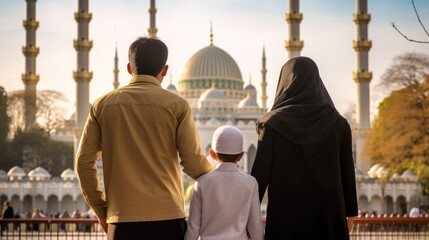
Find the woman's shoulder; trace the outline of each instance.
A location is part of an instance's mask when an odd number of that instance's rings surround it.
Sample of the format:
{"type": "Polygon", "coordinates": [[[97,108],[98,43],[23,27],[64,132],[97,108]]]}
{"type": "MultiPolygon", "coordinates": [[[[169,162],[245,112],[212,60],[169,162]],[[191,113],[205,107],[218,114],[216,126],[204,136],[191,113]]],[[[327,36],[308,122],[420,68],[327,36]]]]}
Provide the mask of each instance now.
{"type": "Polygon", "coordinates": [[[339,124],[345,128],[346,128],[350,129],[350,125],[347,119],[340,115],[339,114],[339,118],[338,120],[339,124]]]}
{"type": "Polygon", "coordinates": [[[339,116],[331,131],[333,130],[335,132],[342,135],[350,135],[351,133],[351,128],[349,123],[347,119],[340,115],[339,116]]]}

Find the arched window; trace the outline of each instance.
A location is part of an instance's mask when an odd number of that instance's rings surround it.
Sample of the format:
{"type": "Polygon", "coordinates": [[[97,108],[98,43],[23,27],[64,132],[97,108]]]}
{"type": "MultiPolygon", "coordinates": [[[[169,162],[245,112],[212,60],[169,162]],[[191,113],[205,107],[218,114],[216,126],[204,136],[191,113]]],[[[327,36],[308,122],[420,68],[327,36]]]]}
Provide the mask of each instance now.
{"type": "Polygon", "coordinates": [[[367,197],[362,195],[358,199],[358,206],[359,210],[363,213],[368,213],[369,209],[368,208],[368,199],[367,197]]]}
{"type": "Polygon", "coordinates": [[[406,198],[402,195],[398,197],[396,203],[396,209],[397,213],[401,214],[402,215],[407,214],[408,212],[406,198]]]}
{"type": "Polygon", "coordinates": [[[60,211],[59,206],[58,196],[54,195],[50,195],[48,198],[47,208],[48,207],[46,214],[48,215],[55,214],[60,211]]]}

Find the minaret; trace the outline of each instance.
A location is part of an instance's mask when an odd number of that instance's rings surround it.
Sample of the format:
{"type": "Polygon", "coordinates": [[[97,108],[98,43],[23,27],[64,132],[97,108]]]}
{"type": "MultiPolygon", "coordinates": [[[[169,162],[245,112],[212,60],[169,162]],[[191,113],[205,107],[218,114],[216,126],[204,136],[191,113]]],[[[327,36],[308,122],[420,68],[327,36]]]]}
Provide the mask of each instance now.
{"type": "Polygon", "coordinates": [[[262,93],[261,97],[262,103],[262,108],[265,112],[267,110],[267,106],[266,102],[268,97],[267,98],[266,91],[267,84],[266,79],[266,75],[267,71],[266,66],[265,46],[263,47],[262,60],[262,67],[261,71],[262,79],[261,85],[262,93]]]}
{"type": "Polygon", "coordinates": [[[34,126],[36,121],[36,86],[39,80],[39,75],[36,74],[36,58],[39,53],[39,47],[36,46],[36,31],[39,26],[39,23],[36,19],[36,0],[26,0],[27,4],[27,19],[23,21],[23,25],[26,31],[26,46],[22,47],[22,50],[25,57],[25,72],[22,76],[22,80],[25,85],[25,127],[26,129],[30,128],[34,126]]]}
{"type": "Polygon", "coordinates": [[[299,25],[303,18],[303,17],[302,13],[299,13],[299,0],[289,0],[289,12],[285,14],[285,18],[289,25],[289,40],[285,40],[285,47],[287,50],[289,54],[289,59],[295,57],[300,56],[300,52],[302,49],[304,44],[302,40],[300,40],[300,32],[299,25]]]}
{"type": "Polygon", "coordinates": [[[75,14],[75,19],[78,25],[77,38],[74,42],[74,47],[77,52],[77,67],[76,71],[73,71],[73,76],[76,82],[76,127],[74,136],[75,152],[79,143],[81,134],[89,112],[90,107],[89,98],[89,84],[94,74],[89,69],[89,53],[93,43],[89,38],[89,23],[92,19],[92,15],[89,11],[89,0],[78,0],[78,10],[75,14]]]}
{"type": "Polygon", "coordinates": [[[155,6],[155,0],[150,0],[150,6],[149,10],[150,18],[150,28],[148,29],[148,33],[149,37],[153,38],[156,37],[157,30],[156,25],[156,14],[157,10],[155,6]]]}
{"type": "Polygon", "coordinates": [[[356,52],[356,70],[353,74],[353,78],[356,83],[357,87],[356,118],[357,125],[356,134],[356,168],[366,173],[370,166],[369,158],[362,156],[362,151],[365,144],[365,140],[370,127],[370,106],[369,85],[372,78],[372,73],[369,72],[368,53],[371,47],[371,42],[368,38],[368,24],[370,20],[370,16],[367,11],[367,0],[356,0],[356,12],[353,16],[353,20],[357,27],[357,39],[353,41],[353,47],[356,52]]]}
{"type": "Polygon", "coordinates": [[[211,21],[210,24],[210,46],[213,46],[213,25],[211,21]]]}
{"type": "Polygon", "coordinates": [[[119,75],[118,63],[118,59],[117,46],[116,46],[115,50],[114,67],[114,71],[113,69],[114,75],[114,81],[113,83],[114,89],[117,89],[119,85],[119,80],[118,73],[119,75]]]}

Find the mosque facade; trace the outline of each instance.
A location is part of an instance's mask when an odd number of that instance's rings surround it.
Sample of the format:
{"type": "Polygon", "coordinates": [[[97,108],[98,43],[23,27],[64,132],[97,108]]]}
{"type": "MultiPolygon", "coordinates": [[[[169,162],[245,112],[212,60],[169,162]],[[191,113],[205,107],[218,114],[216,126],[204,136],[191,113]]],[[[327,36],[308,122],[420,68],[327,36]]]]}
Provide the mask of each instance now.
{"type": "MultiPolygon", "coordinates": [[[[257,92],[255,87],[249,82],[246,86],[243,80],[241,72],[237,64],[234,60],[227,52],[213,44],[213,34],[211,34],[209,46],[203,48],[192,55],[183,68],[182,74],[177,87],[170,83],[166,89],[187,99],[191,107],[203,151],[208,157],[210,161],[209,150],[211,146],[211,139],[214,132],[217,128],[223,125],[233,125],[240,128],[244,136],[244,156],[238,165],[244,172],[249,172],[252,166],[256,151],[257,143],[256,122],[266,112],[266,108],[259,106],[257,100],[257,92]]],[[[265,63],[265,52],[263,49],[262,56],[262,74],[266,74],[265,63]]]]}
{"type": "MultiPolygon", "coordinates": [[[[255,158],[258,138],[255,128],[257,120],[267,112],[266,77],[267,70],[265,66],[266,60],[265,49],[262,49],[260,106],[256,88],[250,81],[246,84],[242,77],[239,66],[227,52],[214,44],[212,31],[209,44],[193,54],[185,64],[177,86],[170,83],[166,89],[179,95],[188,100],[193,113],[203,152],[212,164],[217,165],[209,155],[212,135],[218,127],[227,124],[240,128],[244,136],[244,155],[238,166],[245,172],[250,172],[255,158]]],[[[353,17],[359,31],[358,40],[353,43],[360,65],[353,77],[356,82],[358,91],[358,126],[353,130],[354,148],[356,159],[356,178],[359,209],[363,212],[392,213],[405,213],[415,206],[427,204],[427,200],[422,196],[422,187],[415,173],[409,170],[400,175],[395,174],[390,177],[385,168],[377,164],[371,167],[366,159],[358,159],[369,125],[369,84],[371,77],[368,68],[367,58],[371,43],[367,39],[366,27],[370,18],[367,12],[367,0],[357,0],[357,12],[353,17]]],[[[43,209],[47,212],[54,212],[66,210],[88,210],[83,198],[74,172],[70,169],[65,170],[60,177],[52,177],[47,171],[40,167],[27,172],[17,166],[6,172],[0,169],[0,201],[9,200],[14,208],[22,213],[36,208],[43,209]]],[[[289,24],[290,39],[284,42],[290,58],[299,56],[304,43],[299,36],[299,24],[304,17],[299,11],[299,0],[289,0],[289,11],[286,15],[286,20],[289,24]]],[[[55,138],[76,143],[82,127],[76,115],[77,129],[70,128],[59,131],[55,138]]],[[[84,68],[87,73],[85,79],[77,79],[77,94],[80,101],[86,102],[91,72],[84,68]],[[84,89],[82,99],[79,94],[84,89]]],[[[154,22],[156,10],[155,1],[151,0],[149,36],[155,37],[157,32],[154,22]]],[[[114,88],[118,87],[117,51],[115,52],[114,88]]],[[[90,48],[76,48],[78,55],[88,56],[90,48]],[[85,50],[85,55],[78,52],[85,50]]],[[[83,12],[89,13],[87,0],[79,0],[83,12]]],[[[79,14],[76,19],[80,25],[89,23],[90,16],[86,14],[88,21],[83,21],[79,14]]],[[[99,166],[100,180],[103,180],[101,165],[99,166]]],[[[77,109],[76,114],[82,117],[82,109],[77,109]]],[[[86,109],[87,104],[82,104],[86,109]]]]}

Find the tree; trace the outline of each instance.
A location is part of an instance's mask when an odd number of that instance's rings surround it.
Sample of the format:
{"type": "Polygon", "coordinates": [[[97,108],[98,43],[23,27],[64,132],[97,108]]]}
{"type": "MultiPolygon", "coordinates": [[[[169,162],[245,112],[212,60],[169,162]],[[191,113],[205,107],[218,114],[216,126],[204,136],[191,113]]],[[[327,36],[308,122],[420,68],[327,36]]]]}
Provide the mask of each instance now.
{"type": "Polygon", "coordinates": [[[0,86],[0,162],[6,162],[8,154],[9,146],[8,138],[9,126],[10,119],[7,113],[7,94],[3,87],[0,86]]]}
{"type": "Polygon", "coordinates": [[[36,114],[38,118],[38,122],[41,127],[45,129],[49,136],[56,129],[64,126],[65,121],[65,117],[66,111],[63,104],[67,102],[67,99],[63,93],[58,92],[50,90],[44,90],[39,93],[37,100],[37,112],[36,114]]]}
{"type": "Polygon", "coordinates": [[[357,128],[356,115],[356,104],[349,104],[348,107],[342,115],[348,122],[352,130],[357,128]]]}
{"type": "Polygon", "coordinates": [[[390,174],[397,172],[401,172],[407,169],[412,169],[418,174],[424,185],[425,192],[429,194],[429,55],[413,53],[408,53],[403,55],[395,57],[392,65],[383,73],[379,86],[383,89],[391,92],[379,105],[378,110],[378,114],[371,129],[364,151],[369,157],[373,163],[378,163],[387,167],[390,174]]]}
{"type": "Polygon", "coordinates": [[[407,54],[395,56],[393,60],[393,64],[385,71],[381,77],[381,80],[378,86],[383,90],[390,91],[409,87],[418,88],[420,82],[424,81],[425,77],[429,75],[429,56],[424,54],[418,53],[405,53],[407,54]]]}
{"type": "MultiPolygon", "coordinates": [[[[67,99],[64,94],[55,91],[49,90],[43,90],[37,92],[36,113],[37,125],[43,128],[47,133],[49,135],[64,124],[66,111],[64,106],[67,101],[67,99]]],[[[12,116],[10,127],[10,134],[12,135],[19,129],[24,129],[25,125],[25,115],[24,111],[25,107],[25,102],[26,94],[24,90],[19,90],[10,93],[8,99],[8,110],[9,116],[12,116]]]]}
{"type": "Polygon", "coordinates": [[[51,140],[45,130],[41,128],[37,127],[23,131],[19,129],[16,133],[10,145],[12,150],[10,160],[4,167],[5,169],[9,169],[14,166],[22,166],[27,171],[40,166],[44,168],[54,176],[59,176],[64,169],[69,168],[73,168],[73,146],[67,143],[51,140]]]}
{"type": "Polygon", "coordinates": [[[370,158],[373,163],[378,163],[387,167],[390,173],[401,172],[407,169],[413,169],[423,181],[425,193],[429,193],[429,99],[429,76],[426,76],[425,81],[419,81],[415,83],[394,91],[379,104],[379,111],[371,130],[365,148],[365,152],[370,158]]]}
{"type": "MultiPolygon", "coordinates": [[[[422,43],[429,43],[429,41],[414,40],[414,39],[409,38],[398,29],[393,22],[391,24],[394,29],[402,36],[407,40],[411,42],[422,43]]],[[[414,0],[411,0],[413,7],[415,13],[418,21],[423,30],[424,30],[425,34],[429,37],[429,34],[421,20],[418,12],[415,5],[414,0]]]]}

